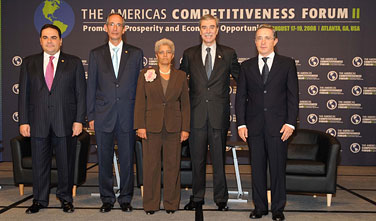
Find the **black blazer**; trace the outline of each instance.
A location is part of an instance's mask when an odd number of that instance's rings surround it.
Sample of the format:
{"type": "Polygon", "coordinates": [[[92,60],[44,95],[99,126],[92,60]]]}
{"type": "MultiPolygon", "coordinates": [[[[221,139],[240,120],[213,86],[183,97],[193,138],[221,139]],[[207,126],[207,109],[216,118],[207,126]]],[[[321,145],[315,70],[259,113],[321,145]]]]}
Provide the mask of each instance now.
{"type": "Polygon", "coordinates": [[[118,122],[121,128],[125,132],[133,131],[133,126],[134,108],[138,75],[143,66],[143,54],[142,50],[124,42],[123,45],[118,74],[117,79],[115,76],[109,46],[107,43],[94,49],[90,52],[88,75],[87,100],[88,121],[94,120],[95,126],[95,130],[106,132],[112,132],[118,122]]]}
{"type": "Polygon", "coordinates": [[[217,44],[215,60],[213,70],[209,79],[208,79],[202,59],[201,48],[202,44],[189,48],[184,51],[180,69],[187,73],[189,80],[189,90],[191,109],[191,128],[201,128],[205,126],[207,117],[212,127],[218,129],[227,129],[229,126],[230,105],[229,107],[230,99],[229,91],[230,81],[230,73],[236,81],[239,73],[239,65],[236,53],[234,49],[221,45],[217,44]]]}
{"type": "Polygon", "coordinates": [[[242,125],[246,125],[248,129],[248,135],[253,136],[260,135],[265,127],[270,136],[281,136],[280,130],[285,123],[296,126],[299,100],[298,93],[298,82],[296,66],[293,59],[275,54],[271,69],[265,85],[264,85],[258,64],[258,56],[243,62],[241,66],[239,80],[237,85],[236,102],[236,116],[238,126],[242,125]]]}
{"type": "Polygon", "coordinates": [[[18,102],[19,110],[19,124],[30,124],[30,132],[32,137],[47,137],[51,126],[57,137],[72,136],[72,128],[73,122],[77,122],[84,123],[86,114],[86,86],[84,69],[80,58],[60,52],[59,60],[50,92],[45,81],[43,66],[43,53],[32,55],[24,59],[21,69],[19,84],[19,98],[18,102]]]}

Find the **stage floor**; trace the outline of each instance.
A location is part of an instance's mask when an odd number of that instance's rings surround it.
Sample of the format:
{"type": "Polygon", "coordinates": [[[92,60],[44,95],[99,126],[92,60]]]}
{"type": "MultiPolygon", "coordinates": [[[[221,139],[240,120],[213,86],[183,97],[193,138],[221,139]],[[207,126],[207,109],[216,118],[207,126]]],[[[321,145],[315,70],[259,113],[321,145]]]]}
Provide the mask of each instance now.
{"type": "MultiPolygon", "coordinates": [[[[12,163],[3,161],[0,165],[0,200],[0,220],[176,220],[194,220],[194,212],[181,210],[189,200],[191,189],[181,191],[181,197],[180,210],[171,215],[162,210],[150,216],[146,215],[142,207],[142,200],[139,188],[135,187],[134,197],[132,203],[134,211],[130,213],[123,213],[117,203],[111,212],[105,214],[98,212],[101,205],[99,197],[91,196],[91,193],[98,192],[98,167],[95,166],[88,170],[86,183],[77,189],[77,195],[74,199],[75,212],[71,214],[64,213],[59,207],[60,203],[54,195],[56,188],[51,189],[49,206],[38,213],[29,215],[25,213],[26,208],[32,204],[32,187],[25,187],[25,194],[20,197],[18,187],[13,182],[12,163]]],[[[337,193],[333,198],[331,207],[326,207],[326,196],[319,194],[315,199],[312,195],[288,194],[285,212],[286,220],[308,221],[313,220],[376,220],[376,167],[339,166],[338,170],[337,193]]],[[[225,212],[216,211],[216,206],[212,198],[213,193],[212,172],[208,165],[206,196],[204,208],[204,220],[224,220],[228,221],[235,220],[248,220],[250,211],[253,206],[249,200],[251,196],[246,197],[248,203],[228,202],[229,211],[225,212]]],[[[251,177],[249,165],[240,165],[240,170],[243,190],[251,192],[251,177]]],[[[226,171],[229,190],[237,190],[235,174],[233,166],[227,164],[226,171]]],[[[270,214],[259,220],[272,220],[272,215],[270,214]]],[[[88,163],[88,167],[93,165],[88,163]]]]}

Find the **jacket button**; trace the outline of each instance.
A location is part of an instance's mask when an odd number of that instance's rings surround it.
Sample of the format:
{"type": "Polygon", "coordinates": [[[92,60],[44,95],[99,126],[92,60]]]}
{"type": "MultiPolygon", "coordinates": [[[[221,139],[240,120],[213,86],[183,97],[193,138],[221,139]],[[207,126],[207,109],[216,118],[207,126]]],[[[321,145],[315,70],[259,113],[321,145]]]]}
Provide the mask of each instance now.
{"type": "Polygon", "coordinates": [[[267,108],[264,108],[265,113],[267,110],[267,108]]]}
{"type": "Polygon", "coordinates": [[[211,88],[207,88],[208,92],[210,89],[211,88]]]}
{"type": "Polygon", "coordinates": [[[119,88],[119,84],[114,85],[118,88],[119,88]]]}
{"type": "Polygon", "coordinates": [[[162,103],[163,106],[166,106],[166,103],[162,103]]]}
{"type": "Polygon", "coordinates": [[[120,99],[121,98],[116,98],[116,101],[119,101],[120,99]]]}
{"type": "Polygon", "coordinates": [[[208,100],[206,100],[206,103],[208,103],[208,100]]]}
{"type": "Polygon", "coordinates": [[[264,90],[264,94],[268,93],[267,92],[267,90],[264,90]]]}

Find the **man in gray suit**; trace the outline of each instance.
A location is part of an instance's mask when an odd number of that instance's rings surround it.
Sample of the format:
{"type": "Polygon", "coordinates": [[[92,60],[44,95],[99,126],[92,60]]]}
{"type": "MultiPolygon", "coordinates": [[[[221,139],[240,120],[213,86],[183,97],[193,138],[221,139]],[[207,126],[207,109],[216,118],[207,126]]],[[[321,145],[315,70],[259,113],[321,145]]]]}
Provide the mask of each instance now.
{"type": "Polygon", "coordinates": [[[191,134],[189,141],[193,170],[193,185],[192,189],[193,195],[190,201],[183,209],[192,210],[197,206],[201,206],[204,202],[205,190],[206,160],[207,150],[209,145],[213,167],[214,199],[220,211],[228,210],[227,204],[228,196],[228,192],[224,168],[225,150],[227,133],[229,125],[230,104],[229,97],[230,75],[237,79],[239,71],[239,65],[236,53],[234,49],[221,45],[216,42],[216,38],[219,29],[218,25],[219,19],[209,14],[201,17],[199,24],[202,43],[185,50],[180,67],[189,77],[189,87],[191,110],[191,134]]]}
{"type": "Polygon", "coordinates": [[[56,194],[60,201],[64,212],[74,212],[72,194],[74,171],[74,162],[75,156],[76,138],[82,131],[82,124],[85,120],[86,110],[86,85],[82,63],[78,57],[66,54],[60,51],[62,42],[60,29],[56,25],[46,24],[41,28],[40,35],[40,43],[44,52],[30,56],[25,58],[21,68],[19,84],[20,91],[19,98],[19,114],[20,134],[25,137],[31,137],[32,160],[33,176],[33,193],[34,197],[33,204],[26,211],[26,213],[37,213],[40,209],[48,206],[49,201],[50,179],[52,149],[55,148],[58,174],[58,183],[56,194]]]}
{"type": "Polygon", "coordinates": [[[112,162],[114,151],[114,138],[116,139],[118,147],[118,158],[120,162],[120,193],[118,200],[122,210],[126,212],[132,211],[131,201],[133,194],[133,160],[134,154],[135,132],[133,129],[134,107],[137,82],[139,73],[143,66],[143,54],[142,50],[126,43],[122,41],[122,36],[125,32],[125,22],[121,14],[111,13],[107,18],[104,28],[108,35],[109,42],[90,51],[89,63],[87,95],[87,108],[89,125],[91,129],[95,129],[96,139],[98,148],[99,170],[99,182],[100,196],[103,204],[99,211],[104,212],[109,212],[112,208],[116,200],[115,194],[113,190],[113,175],[112,162]]]}

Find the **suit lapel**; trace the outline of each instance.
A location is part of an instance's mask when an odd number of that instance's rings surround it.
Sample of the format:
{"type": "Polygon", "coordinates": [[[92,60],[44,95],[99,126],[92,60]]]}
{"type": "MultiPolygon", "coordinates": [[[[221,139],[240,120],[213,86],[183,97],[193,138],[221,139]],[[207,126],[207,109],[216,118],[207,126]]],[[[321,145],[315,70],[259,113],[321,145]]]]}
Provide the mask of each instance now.
{"type": "Polygon", "coordinates": [[[156,69],[157,78],[155,80],[154,85],[156,88],[156,89],[158,92],[163,101],[167,100],[165,98],[164,92],[163,94],[163,89],[161,81],[160,77],[161,79],[160,73],[158,65],[156,69]]]}
{"type": "Polygon", "coordinates": [[[253,74],[254,79],[256,80],[258,85],[263,88],[264,86],[264,85],[260,71],[258,61],[258,57],[255,57],[254,61],[253,59],[253,65],[251,65],[252,70],[251,71],[253,74]]]}
{"type": "Polygon", "coordinates": [[[44,71],[44,56],[43,51],[37,58],[35,61],[36,62],[35,65],[36,70],[35,74],[36,72],[42,83],[42,85],[44,85],[47,89],[47,85],[45,80],[44,71]]]}
{"type": "Polygon", "coordinates": [[[279,68],[280,62],[279,57],[276,53],[273,60],[273,63],[267,79],[267,80],[265,84],[268,84],[277,73],[277,71],[279,68]]]}
{"type": "Polygon", "coordinates": [[[197,64],[197,69],[198,67],[199,71],[204,79],[208,80],[208,79],[204,65],[202,59],[202,45],[199,45],[197,48],[197,50],[195,54],[194,63],[197,64]]]}
{"type": "Polygon", "coordinates": [[[55,88],[58,83],[59,79],[62,77],[64,68],[65,68],[66,63],[65,58],[66,60],[66,55],[65,57],[64,53],[60,52],[59,61],[58,59],[57,66],[55,74],[51,88],[51,91],[55,88]]]}
{"type": "Polygon", "coordinates": [[[104,61],[107,66],[110,71],[111,69],[112,76],[110,76],[114,79],[112,80],[116,80],[115,73],[113,67],[111,55],[110,50],[108,43],[104,45],[103,51],[103,55],[104,61]]]}
{"type": "Polygon", "coordinates": [[[123,46],[122,51],[118,73],[118,78],[119,80],[122,75],[123,75],[124,71],[123,71],[125,67],[129,57],[128,45],[124,43],[123,42],[123,46]]]}
{"type": "Polygon", "coordinates": [[[167,101],[170,96],[170,95],[175,87],[177,78],[176,70],[172,67],[171,66],[171,70],[169,82],[167,88],[165,97],[167,101]]]}
{"type": "Polygon", "coordinates": [[[215,74],[220,72],[217,70],[220,68],[221,64],[223,61],[223,52],[221,46],[217,44],[216,49],[216,53],[214,63],[213,69],[211,74],[210,79],[213,79],[215,74]]]}

